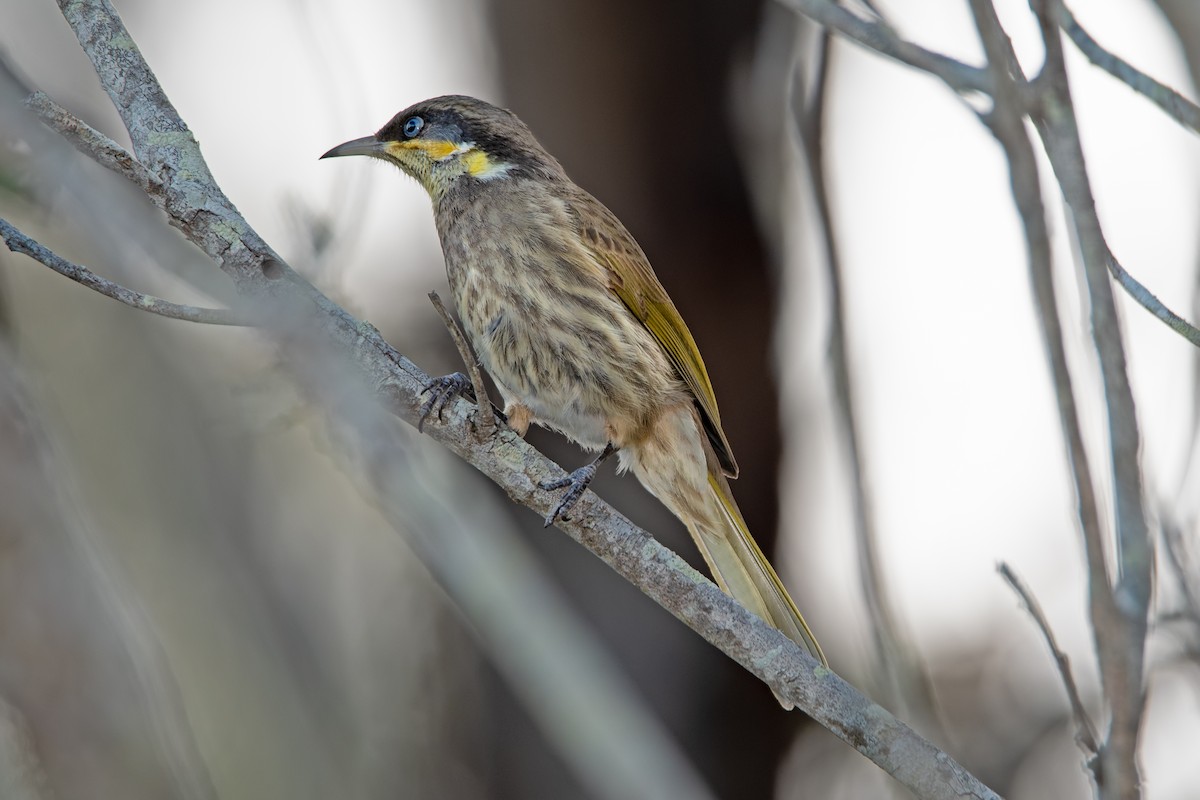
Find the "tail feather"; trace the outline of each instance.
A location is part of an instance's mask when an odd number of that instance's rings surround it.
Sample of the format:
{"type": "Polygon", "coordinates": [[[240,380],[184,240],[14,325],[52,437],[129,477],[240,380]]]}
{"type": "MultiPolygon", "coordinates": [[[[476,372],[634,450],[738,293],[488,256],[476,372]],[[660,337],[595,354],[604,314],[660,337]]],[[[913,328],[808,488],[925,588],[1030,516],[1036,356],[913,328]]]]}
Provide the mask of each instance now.
{"type": "MultiPolygon", "coordinates": [[[[818,643],[767,559],[753,539],[733,497],[719,462],[701,431],[702,426],[696,410],[690,406],[681,406],[659,416],[652,436],[622,447],[618,454],[623,468],[631,469],[645,487],[665,504],[686,525],[718,584],[722,589],[801,646],[824,665],[828,663],[818,643]]],[[[793,707],[785,699],[779,698],[785,708],[793,707]]]]}
{"type": "MultiPolygon", "coordinates": [[[[713,508],[720,511],[704,520],[694,520],[688,527],[715,579],[722,589],[801,646],[825,666],[829,664],[820,646],[768,560],[752,537],[723,476],[709,474],[709,484],[713,508]]],[[[792,704],[777,696],[786,709],[792,704]]]]}

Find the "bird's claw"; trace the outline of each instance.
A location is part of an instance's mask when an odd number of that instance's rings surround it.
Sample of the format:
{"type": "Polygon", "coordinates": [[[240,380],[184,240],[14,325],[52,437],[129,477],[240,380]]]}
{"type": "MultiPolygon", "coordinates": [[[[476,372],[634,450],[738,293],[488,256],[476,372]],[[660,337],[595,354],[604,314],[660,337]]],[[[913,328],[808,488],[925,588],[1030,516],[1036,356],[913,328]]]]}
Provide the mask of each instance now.
{"type": "Polygon", "coordinates": [[[538,482],[539,487],[544,490],[551,490],[567,487],[566,491],[552,510],[544,519],[545,526],[550,527],[558,518],[568,522],[570,518],[565,514],[575,505],[586,490],[597,473],[597,463],[591,463],[576,469],[562,478],[538,482]]]}
{"type": "Polygon", "coordinates": [[[455,397],[469,397],[474,398],[474,392],[470,379],[460,371],[432,379],[422,390],[422,394],[430,393],[429,397],[422,405],[418,413],[418,431],[423,433],[423,426],[427,418],[432,414],[441,422],[444,407],[455,397]]]}

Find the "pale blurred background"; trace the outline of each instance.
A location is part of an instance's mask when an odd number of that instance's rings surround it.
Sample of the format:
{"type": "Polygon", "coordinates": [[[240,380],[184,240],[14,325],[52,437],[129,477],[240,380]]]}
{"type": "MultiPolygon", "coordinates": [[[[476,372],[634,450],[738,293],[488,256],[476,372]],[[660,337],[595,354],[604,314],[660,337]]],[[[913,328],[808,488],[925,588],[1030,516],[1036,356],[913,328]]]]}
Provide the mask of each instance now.
{"type": "MultiPolygon", "coordinates": [[[[1007,798],[1090,797],[1062,688],[1043,641],[994,567],[1008,561],[1036,592],[1097,716],[1098,689],[1073,501],[1002,152],[966,106],[937,81],[840,42],[834,46],[825,142],[834,220],[845,261],[849,350],[865,464],[896,632],[926,667],[931,697],[885,698],[874,666],[827,366],[828,296],[810,198],[788,108],[794,62],[810,59],[813,33],[772,2],[490,0],[117,2],[117,8],[231,199],[282,256],[434,375],[459,369],[452,345],[424,295],[446,281],[426,197],[383,164],[316,160],[330,146],[372,132],[409,103],[441,93],[470,93],[514,109],[578,181],[613,209],[640,240],[703,350],[743,473],[734,494],[840,673],[907,718],[1007,798]]],[[[46,793],[0,797],[159,797],[210,793],[223,798],[553,798],[590,796],[476,645],[472,631],[340,461],[319,411],[306,407],[254,333],[192,326],[135,313],[6,252],[0,256],[0,334],[7,342],[0,430],[0,698],[9,706],[1,735],[46,793]]],[[[496,525],[514,525],[548,572],[720,798],[877,797],[895,793],[888,777],[799,713],[782,714],[768,691],[574,544],[463,467],[449,483],[449,495],[491,505],[496,525]]],[[[20,117],[21,90],[9,75],[0,98],[0,213],[66,256],[139,290],[209,306],[230,301],[230,284],[128,187],[20,117]]],[[[1126,267],[1174,310],[1196,320],[1197,140],[1066,47],[1091,175],[1109,242],[1126,267]]],[[[1150,507],[1196,539],[1195,350],[1121,296],[1150,507]]],[[[1152,630],[1143,761],[1148,799],[1195,798],[1200,780],[1195,624],[1152,630]]],[[[50,0],[0,0],[0,55],[18,77],[123,142],[121,126],[69,29],[50,0]]],[[[1190,2],[1077,2],[1072,9],[1100,43],[1188,96],[1200,61],[1200,14],[1190,2]]],[[[1066,223],[1052,222],[1073,372],[1083,398],[1095,473],[1107,478],[1103,413],[1066,223]]],[[[966,4],[892,0],[879,4],[906,37],[974,64],[983,59],[966,4]]],[[[604,472],[594,488],[698,566],[684,530],[632,480],[604,472]]],[[[1023,0],[996,2],[1028,71],[1041,61],[1036,30],[1023,0]]],[[[540,432],[531,440],[569,468],[584,454],[540,432]]],[[[1160,566],[1160,613],[1180,605],[1160,566]]]]}

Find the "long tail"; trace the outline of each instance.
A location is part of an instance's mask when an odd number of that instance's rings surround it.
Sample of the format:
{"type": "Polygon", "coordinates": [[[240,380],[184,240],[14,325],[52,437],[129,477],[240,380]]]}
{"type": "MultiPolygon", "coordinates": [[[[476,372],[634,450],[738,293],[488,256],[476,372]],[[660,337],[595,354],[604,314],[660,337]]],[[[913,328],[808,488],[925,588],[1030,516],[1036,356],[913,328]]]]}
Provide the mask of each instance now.
{"type": "Polygon", "coordinates": [[[824,665],[829,665],[822,649],[768,560],[752,537],[723,476],[710,474],[708,483],[711,493],[710,514],[705,514],[705,519],[692,521],[688,528],[720,587],[737,600],[799,644],[824,665]]]}
{"type": "MultiPolygon", "coordinates": [[[[623,468],[631,469],[644,486],[685,523],[719,586],[726,592],[808,651],[824,665],[828,663],[818,643],[767,559],[753,539],[731,493],[727,482],[703,435],[696,410],[687,405],[660,415],[653,435],[634,445],[623,448],[618,453],[623,468]]],[[[776,695],[784,707],[790,709],[793,705],[776,695]]]]}

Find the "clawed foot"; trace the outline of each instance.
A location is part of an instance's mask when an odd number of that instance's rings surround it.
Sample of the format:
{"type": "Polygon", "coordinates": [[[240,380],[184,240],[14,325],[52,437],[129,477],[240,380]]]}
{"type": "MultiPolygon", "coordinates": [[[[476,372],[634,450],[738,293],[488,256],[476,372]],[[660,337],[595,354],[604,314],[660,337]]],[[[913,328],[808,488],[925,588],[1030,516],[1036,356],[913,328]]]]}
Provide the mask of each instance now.
{"type": "Polygon", "coordinates": [[[550,513],[544,519],[545,526],[549,527],[559,518],[569,522],[570,518],[566,514],[578,501],[596,475],[598,464],[594,462],[576,469],[564,477],[559,479],[539,482],[539,487],[545,490],[551,490],[568,487],[559,501],[550,513]]]}
{"type": "Polygon", "coordinates": [[[573,471],[565,477],[559,479],[539,482],[539,487],[545,490],[551,490],[568,487],[558,503],[544,520],[546,528],[552,525],[556,519],[569,520],[566,514],[578,501],[595,476],[599,466],[618,449],[610,442],[592,462],[573,471]]]}
{"type": "Polygon", "coordinates": [[[432,380],[423,388],[422,394],[429,393],[430,397],[422,404],[418,414],[418,431],[422,433],[424,422],[433,413],[441,422],[443,409],[454,397],[468,397],[474,400],[474,392],[470,379],[460,371],[449,375],[439,377],[432,380]]]}

